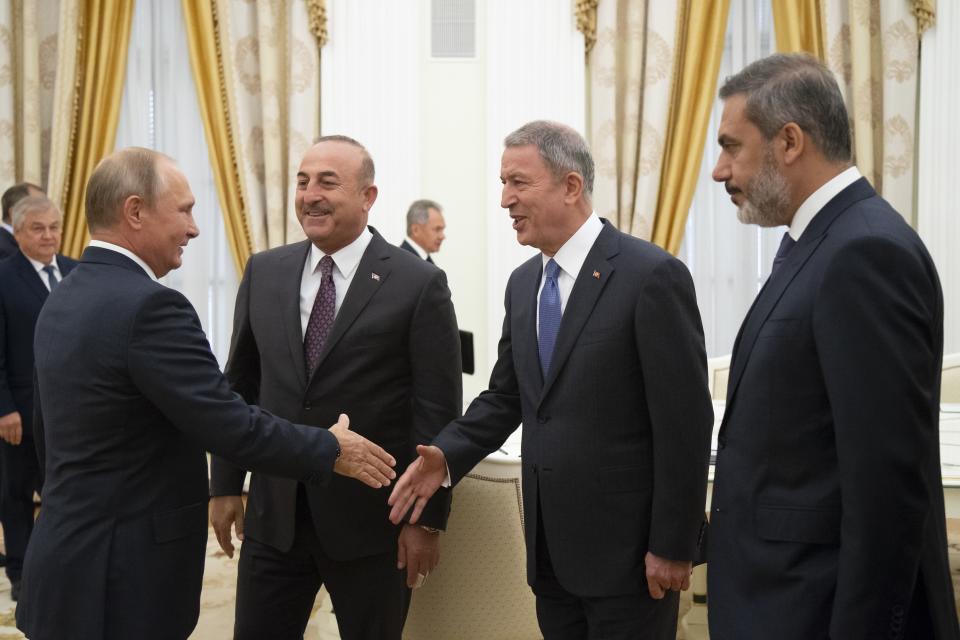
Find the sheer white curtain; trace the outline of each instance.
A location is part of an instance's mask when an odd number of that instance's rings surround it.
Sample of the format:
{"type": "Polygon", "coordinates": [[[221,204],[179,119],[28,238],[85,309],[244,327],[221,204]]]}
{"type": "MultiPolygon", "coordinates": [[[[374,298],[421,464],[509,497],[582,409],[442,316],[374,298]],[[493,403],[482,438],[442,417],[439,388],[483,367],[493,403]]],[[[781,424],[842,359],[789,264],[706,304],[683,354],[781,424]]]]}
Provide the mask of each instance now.
{"type": "Polygon", "coordinates": [[[956,162],[958,137],[956,116],[960,109],[960,81],[954,61],[960,58],[960,6],[955,2],[939,2],[935,26],[925,32],[922,43],[920,86],[917,188],[917,210],[918,230],[929,249],[938,269],[944,293],[944,345],[946,354],[960,351],[960,253],[956,248],[960,235],[960,217],[956,212],[955,186],[957,175],[956,162]]]}
{"type": "MultiPolygon", "coordinates": [[[[761,229],[754,225],[744,225],[737,220],[735,207],[721,184],[713,182],[711,175],[719,154],[717,135],[723,107],[723,102],[717,99],[711,115],[703,159],[696,191],[691,207],[680,255],[691,271],[696,287],[699,306],[703,322],[708,357],[730,354],[739,327],[754,298],[768,275],[778,245],[785,228],[761,229]]],[[[718,87],[722,85],[725,78],[737,72],[751,62],[774,52],[775,48],[770,0],[732,0],[718,87]]]]}
{"type": "Polygon", "coordinates": [[[173,157],[188,179],[196,199],[194,215],[201,234],[186,247],[182,267],[163,278],[165,284],[184,293],[196,309],[213,350],[222,366],[226,363],[232,327],[233,308],[238,282],[227,242],[213,177],[190,64],[180,2],[168,0],[137,0],[132,26],[125,86],[117,137],[117,148],[135,145],[155,149],[173,157]]]}

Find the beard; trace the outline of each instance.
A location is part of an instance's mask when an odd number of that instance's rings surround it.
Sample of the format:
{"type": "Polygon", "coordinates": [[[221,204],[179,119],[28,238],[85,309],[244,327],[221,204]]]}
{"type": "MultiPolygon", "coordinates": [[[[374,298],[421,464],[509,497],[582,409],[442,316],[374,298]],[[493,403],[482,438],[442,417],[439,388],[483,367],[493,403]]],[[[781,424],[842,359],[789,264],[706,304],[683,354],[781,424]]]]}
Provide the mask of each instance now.
{"type": "Polygon", "coordinates": [[[745,201],[738,209],[737,217],[740,222],[746,224],[756,224],[762,227],[774,227],[789,224],[791,213],[789,209],[789,186],[783,175],[778,171],[772,151],[768,149],[760,170],[749,182],[744,190],[745,201]]]}

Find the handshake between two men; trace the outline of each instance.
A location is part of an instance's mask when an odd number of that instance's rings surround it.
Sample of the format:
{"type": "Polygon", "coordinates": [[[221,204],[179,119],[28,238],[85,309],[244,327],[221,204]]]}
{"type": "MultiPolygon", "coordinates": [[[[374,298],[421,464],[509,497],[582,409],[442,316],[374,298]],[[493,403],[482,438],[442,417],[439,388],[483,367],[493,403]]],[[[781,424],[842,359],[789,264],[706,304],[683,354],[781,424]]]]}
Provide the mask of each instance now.
{"type": "MultiPolygon", "coordinates": [[[[395,458],[377,444],[350,430],[350,420],[346,414],[340,414],[338,421],[328,429],[336,438],[339,450],[333,469],[334,473],[357,480],[376,490],[390,484],[397,474],[393,469],[396,464],[395,458]]],[[[219,544],[228,557],[232,558],[235,550],[232,541],[230,527],[234,526],[239,540],[243,541],[243,525],[244,511],[241,496],[217,496],[210,501],[210,519],[219,544]]]]}

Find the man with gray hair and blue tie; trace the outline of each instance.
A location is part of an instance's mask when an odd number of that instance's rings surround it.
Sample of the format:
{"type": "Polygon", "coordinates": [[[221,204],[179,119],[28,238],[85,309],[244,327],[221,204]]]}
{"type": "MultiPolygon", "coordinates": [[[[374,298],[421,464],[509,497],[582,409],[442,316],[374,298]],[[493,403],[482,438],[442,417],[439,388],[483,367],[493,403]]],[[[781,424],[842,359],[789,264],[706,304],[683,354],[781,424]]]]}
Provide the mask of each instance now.
{"type": "Polygon", "coordinates": [[[444,483],[456,483],[523,422],[522,473],[528,580],[536,596],[538,621],[546,640],[594,638],[674,640],[679,590],[688,588],[691,566],[701,542],[712,418],[703,336],[693,283],[684,264],[658,247],[621,232],[594,213],[591,198],[594,164],[583,137],[565,124],[536,120],[507,135],[501,166],[502,208],[507,209],[519,242],[541,251],[514,271],[507,284],[503,330],[489,388],[473,401],[462,418],[450,422],[407,469],[390,497],[394,523],[409,513],[415,523],[428,498],[444,483]]]}

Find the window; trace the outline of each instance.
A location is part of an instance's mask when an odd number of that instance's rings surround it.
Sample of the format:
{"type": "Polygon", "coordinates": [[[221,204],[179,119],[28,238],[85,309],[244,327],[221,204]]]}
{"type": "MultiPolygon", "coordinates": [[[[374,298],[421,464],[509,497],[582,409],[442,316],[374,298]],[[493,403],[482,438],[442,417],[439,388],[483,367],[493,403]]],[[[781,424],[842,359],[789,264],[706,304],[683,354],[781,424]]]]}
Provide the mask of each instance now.
{"type": "Polygon", "coordinates": [[[125,83],[116,147],[139,146],[155,149],[173,157],[189,181],[196,199],[194,216],[201,234],[185,248],[182,267],[161,279],[164,284],[183,293],[196,309],[213,351],[222,367],[226,364],[232,328],[233,307],[238,283],[238,278],[227,241],[213,176],[191,68],[180,2],[160,0],[137,0],[132,24],[125,83]]]}
{"type": "MultiPolygon", "coordinates": [[[[694,198],[691,205],[684,238],[679,254],[690,270],[696,286],[698,302],[703,321],[708,357],[730,354],[741,323],[768,275],[784,228],[762,229],[754,225],[744,225],[737,220],[736,210],[722,186],[710,178],[719,154],[717,134],[723,107],[723,102],[717,98],[709,122],[704,154],[694,198]]],[[[725,79],[751,62],[775,51],[770,0],[732,0],[719,77],[718,89],[725,79]]]]}

